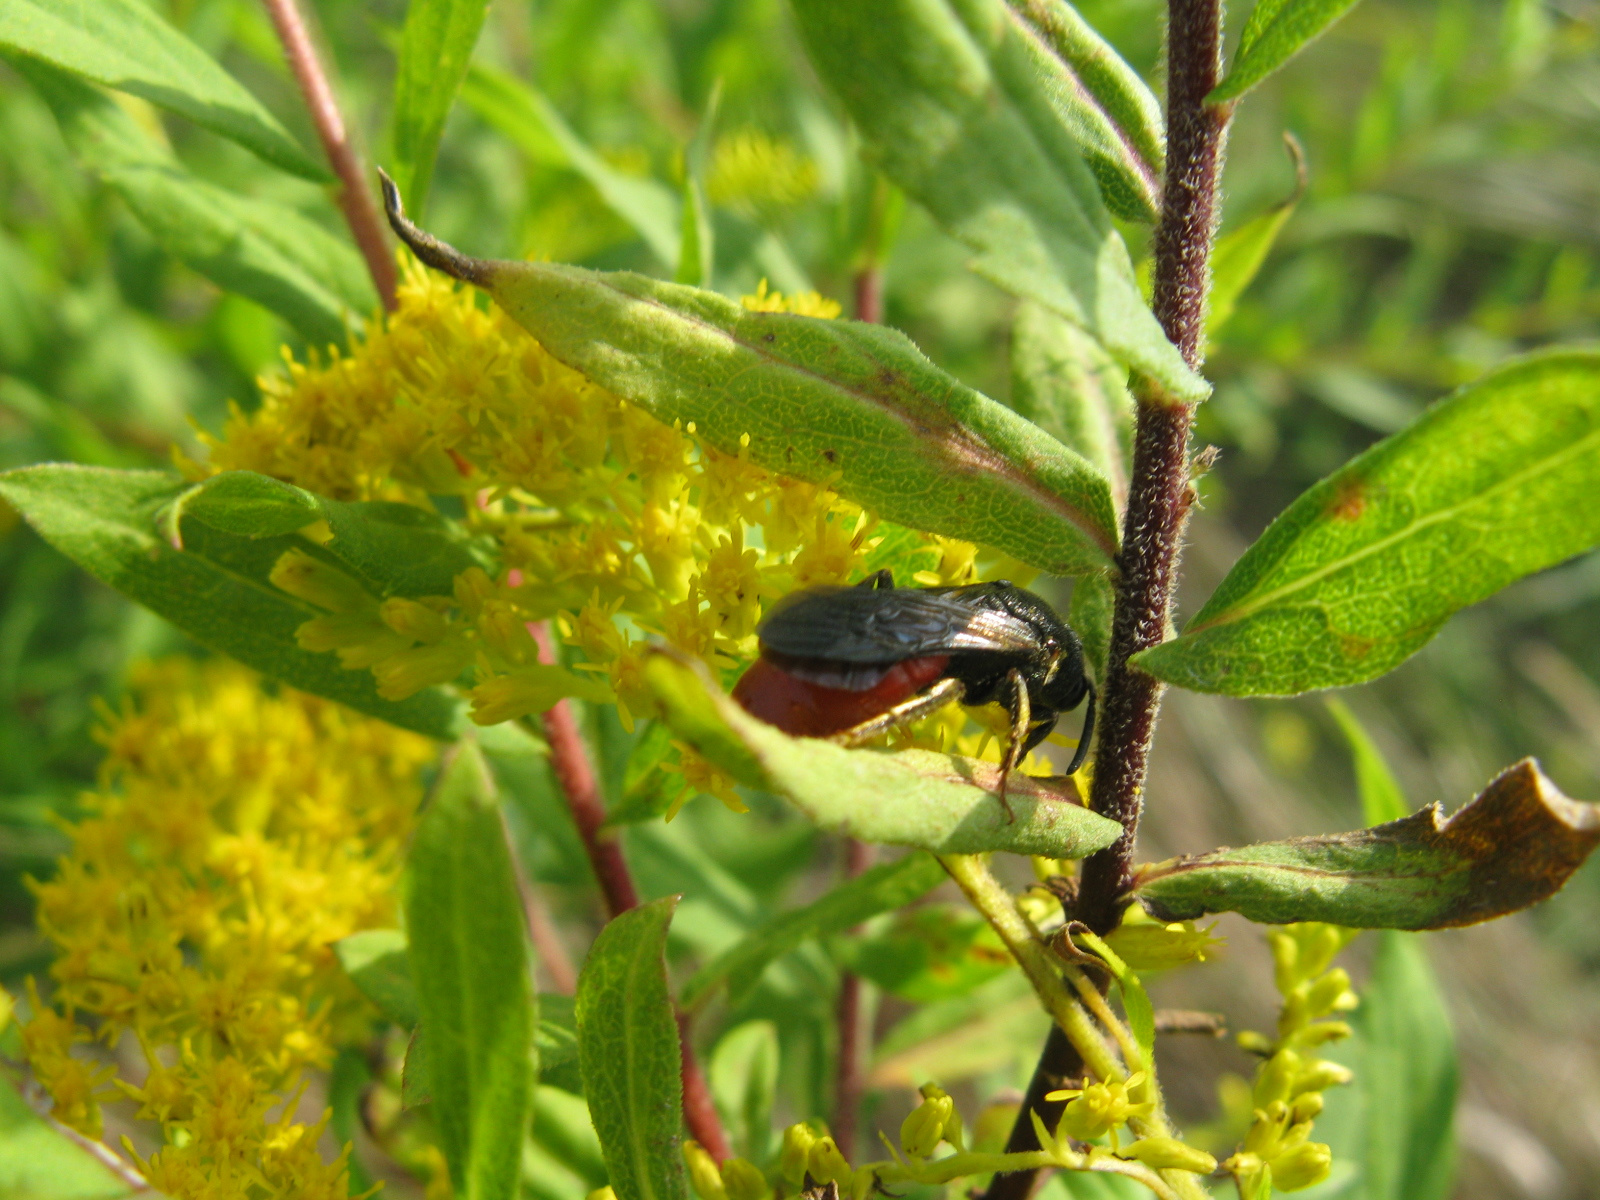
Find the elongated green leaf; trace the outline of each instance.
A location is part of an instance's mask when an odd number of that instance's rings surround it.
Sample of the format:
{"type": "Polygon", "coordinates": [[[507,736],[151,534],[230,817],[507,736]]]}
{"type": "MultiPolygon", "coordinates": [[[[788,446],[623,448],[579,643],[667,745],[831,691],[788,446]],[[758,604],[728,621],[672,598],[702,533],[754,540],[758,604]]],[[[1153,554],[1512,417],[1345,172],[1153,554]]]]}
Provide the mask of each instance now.
{"type": "Polygon", "coordinates": [[[780,1039],[775,1023],[767,1020],[748,1021],[724,1033],[714,1047],[707,1070],[708,1083],[738,1153],[751,1162],[764,1162],[770,1157],[774,1136],[772,1118],[777,1089],[781,1054],[780,1039]]]}
{"type": "Polygon", "coordinates": [[[477,114],[518,145],[536,162],[569,168],[581,175],[595,190],[605,204],[636,231],[659,260],[670,269],[676,268],[680,235],[680,200],[670,188],[653,179],[625,174],[610,165],[573,131],[543,93],[506,72],[480,64],[472,65],[461,95],[477,114]]]}
{"type": "Polygon", "coordinates": [[[1365,730],[1342,701],[1330,698],[1326,703],[1350,746],[1363,810],[1363,819],[1371,826],[1402,819],[1410,813],[1411,808],[1385,760],[1365,730]]]}
{"type": "Polygon", "coordinates": [[[536,1074],[533,1039],[537,1004],[531,989],[523,913],[490,773],[474,741],[460,742],[446,764],[417,829],[410,852],[404,894],[412,972],[428,1048],[428,1078],[436,1118],[456,1195],[492,1200],[517,1197],[523,1139],[530,1117],[536,1074]]]}
{"type": "Polygon", "coordinates": [[[1201,400],[1209,390],[1167,340],[1140,296],[1124,244],[1112,225],[1097,182],[1083,158],[1084,142],[1065,121],[1041,79],[1037,48],[1002,0],[890,0],[875,4],[847,4],[826,0],[798,0],[792,5],[813,63],[857,124],[885,174],[929,210],[940,225],[974,251],[973,269],[1018,297],[1036,300],[1083,328],[1122,362],[1157,380],[1174,396],[1187,401],[1201,400]]]}
{"type": "Polygon", "coordinates": [[[1199,691],[1239,695],[1280,695],[1361,682],[1389,671],[1427,642],[1451,614],[1519,578],[1600,544],[1600,353],[1565,351],[1530,356],[1496,370],[1430,408],[1413,426],[1373,447],[1299,497],[1248,550],[1179,637],[1136,656],[1138,666],[1164,680],[1199,691]]]}
{"type": "Polygon", "coordinates": [[[675,735],[743,784],[783,796],[824,829],[872,842],[904,845],[950,855],[997,850],[1078,859],[1109,845],[1120,835],[1120,826],[1080,806],[1073,781],[1012,775],[1008,795],[1016,820],[1009,823],[997,799],[999,769],[995,764],[924,751],[849,750],[818,739],[793,738],[747,714],[711,681],[699,663],[686,663],[664,649],[650,653],[645,666],[646,679],[675,735]]]}
{"type": "Polygon", "coordinates": [[[73,152],[118,193],[163,249],[227,291],[236,292],[279,314],[313,343],[343,343],[349,326],[377,303],[366,272],[353,248],[295,211],[281,205],[250,199],[193,177],[108,96],[59,69],[36,60],[16,56],[10,60],[49,103],[73,152]]]}
{"type": "Polygon", "coordinates": [[[1013,18],[1038,66],[1038,80],[1058,111],[1062,125],[1076,140],[1100,184],[1105,201],[1115,215],[1131,220],[1154,221],[1159,210],[1160,182],[1164,164],[1164,121],[1159,102],[1137,73],[1065,0],[1006,0],[1013,18]]]}
{"type": "Polygon", "coordinates": [[[680,1148],[682,1135],[679,1033],[667,987],[664,953],[668,927],[678,898],[667,897],[627,912],[609,922],[595,942],[580,974],[575,1011],[583,1082],[595,1130],[599,1137],[610,1184],[619,1200],[687,1200],[688,1192],[680,1148]]]}
{"type": "Polygon", "coordinates": [[[1232,99],[1245,93],[1282,66],[1353,6],[1356,0],[1258,0],[1241,36],[1239,46],[1227,76],[1206,98],[1213,103],[1232,99]]]}
{"type": "Polygon", "coordinates": [[[1175,859],[1139,868],[1136,896],[1163,919],[1192,919],[1209,912],[1236,912],[1257,923],[1321,921],[1353,928],[1424,930],[1473,924],[1525,908],[1555,894],[1600,842],[1600,807],[1564,797],[1529,758],[1505,770],[1471,802],[1445,820],[1437,804],[1401,820],[1352,833],[1293,839],[1175,859]]]}
{"type": "Polygon", "coordinates": [[[446,118],[465,77],[488,7],[487,0],[409,0],[402,36],[394,96],[394,144],[399,176],[406,196],[419,212],[423,210],[446,118]]]}
{"type": "Polygon", "coordinates": [[[1460,1074],[1449,1012],[1419,936],[1387,930],[1381,936],[1371,978],[1352,1019],[1356,1029],[1356,1085],[1362,1096],[1363,1147],[1359,1162],[1363,1200],[1445,1200],[1453,1191],[1456,1153],[1453,1115],[1460,1074]]]}
{"type": "Polygon", "coordinates": [[[1307,183],[1303,154],[1296,139],[1286,136],[1286,144],[1295,167],[1297,180],[1294,192],[1287,200],[1269,209],[1218,239],[1211,258],[1212,283],[1206,313],[1206,329],[1208,337],[1214,337],[1232,315],[1240,297],[1259,272],[1277,238],[1297,207],[1307,183]]]}
{"type": "Polygon", "coordinates": [[[411,972],[407,937],[403,931],[392,929],[377,929],[358,932],[335,943],[335,951],[344,970],[358,988],[386,1017],[405,1028],[415,1028],[419,1021],[419,1002],[411,972]]]}
{"type": "Polygon", "coordinates": [[[1096,680],[1104,681],[1115,599],[1114,585],[1106,575],[1086,575],[1075,581],[1069,607],[1069,623],[1081,640],[1086,660],[1096,680]]]}
{"type": "Polygon", "coordinates": [[[176,113],[237,142],[278,167],[317,181],[332,178],[252,95],[206,53],[138,0],[8,0],[0,8],[0,46],[54,65],[73,74],[137,96],[176,113]]]}
{"type": "Polygon", "coordinates": [[[160,535],[162,513],[191,487],[173,473],[46,464],[0,473],[0,492],[49,543],[101,580],[171,622],[195,640],[301,690],[326,697],[408,729],[445,739],[465,724],[460,702],[441,689],[432,688],[400,702],[379,698],[369,672],[344,670],[335,656],[302,651],[295,641],[295,629],[318,612],[269,585],[265,579],[277,557],[292,546],[309,546],[299,539],[246,539],[225,535],[191,519],[182,524],[185,552],[176,549],[160,535]]]}
{"type": "Polygon", "coordinates": [[[160,1194],[146,1187],[131,1185],[31,1109],[6,1078],[0,1076],[0,1194],[11,1200],[120,1200],[139,1196],[140,1200],[161,1200],[160,1194]]]}
{"type": "MultiPolygon", "coordinates": [[[[328,1073],[327,1094],[328,1127],[338,1145],[352,1144],[362,1123],[361,1111],[367,1087],[373,1080],[372,1069],[364,1051],[347,1046],[339,1050],[328,1073]]],[[[373,1188],[376,1184],[358,1156],[353,1154],[347,1160],[349,1175],[349,1190],[358,1194],[373,1188]]]]}
{"type": "Polygon", "coordinates": [[[1114,362],[1092,338],[1042,305],[1026,300],[1018,306],[1012,333],[1011,408],[1084,457],[1106,477],[1117,509],[1124,507],[1127,488],[1127,471],[1124,447],[1132,432],[1133,402],[1126,385],[1127,371],[1114,362]]]}
{"type": "Polygon", "coordinates": [[[899,523],[996,546],[1042,569],[1060,574],[1111,569],[1118,536],[1106,482],[1090,464],[1005,408],[937,369],[900,333],[881,326],[748,310],[718,295],[625,272],[598,272],[562,265],[468,259],[404,220],[393,185],[386,188],[392,225],[425,262],[483,287],[554,356],[668,423],[691,425],[713,446],[789,476],[834,483],[844,495],[899,523]]]}
{"type": "Polygon", "coordinates": [[[490,546],[437,513],[399,502],[344,502],[331,500],[284,482],[254,472],[234,471],[217,475],[184,496],[179,511],[226,533],[251,538],[282,536],[324,519],[334,536],[322,547],[363,581],[377,596],[449,596],[456,576],[476,565],[493,572],[497,569],[490,546]]]}
{"type": "Polygon", "coordinates": [[[702,967],[685,986],[681,997],[685,1005],[698,1004],[720,982],[727,981],[730,1003],[735,1003],[756,984],[768,964],[807,940],[845,931],[875,915],[912,903],[943,882],[947,876],[935,858],[915,853],[892,863],[882,864],[841,885],[809,905],[779,915],[702,967]]]}

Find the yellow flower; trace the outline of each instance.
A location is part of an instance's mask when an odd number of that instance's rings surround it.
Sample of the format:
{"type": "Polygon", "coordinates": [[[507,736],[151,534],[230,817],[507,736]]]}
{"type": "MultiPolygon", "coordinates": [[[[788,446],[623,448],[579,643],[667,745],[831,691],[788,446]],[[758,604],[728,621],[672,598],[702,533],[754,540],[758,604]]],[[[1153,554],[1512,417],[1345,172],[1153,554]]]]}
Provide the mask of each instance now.
{"type": "Polygon", "coordinates": [[[287,689],[268,697],[253,674],[227,663],[202,666],[178,660],[143,669],[133,683],[134,700],[109,720],[100,786],[83,799],[88,815],[70,830],[73,846],[51,881],[35,885],[40,927],[57,946],[53,1008],[36,1003],[22,1034],[27,1058],[62,1120],[95,1135],[106,1081],[139,1105],[138,1116],[159,1123],[166,1142],[139,1165],[154,1187],[178,1199],[345,1197],[345,1156],[326,1163],[315,1148],[323,1127],[293,1118],[304,1070],[328,1065],[336,1046],[365,1038],[372,1015],[333,960],[331,944],[361,929],[391,925],[403,848],[421,795],[418,773],[435,752],[428,740],[287,689]],[[107,1045],[130,1032],[142,1049],[147,1070],[138,1084],[69,1054],[73,1044],[89,1041],[88,1021],[107,1045]]]}
{"type": "Polygon", "coordinates": [[[817,167],[812,161],[798,154],[789,143],[755,129],[745,129],[717,139],[712,153],[706,191],[714,202],[753,218],[775,215],[805,202],[816,192],[819,180],[817,167]]]}
{"type": "Polygon", "coordinates": [[[1134,1118],[1151,1115],[1155,1108],[1154,1100],[1135,1101],[1133,1097],[1147,1080],[1144,1072],[1138,1072],[1121,1081],[1094,1082],[1081,1089],[1062,1089],[1047,1094],[1047,1100],[1069,1099],[1058,1127],[1058,1137],[1064,1134],[1081,1141],[1092,1141],[1134,1118]]]}

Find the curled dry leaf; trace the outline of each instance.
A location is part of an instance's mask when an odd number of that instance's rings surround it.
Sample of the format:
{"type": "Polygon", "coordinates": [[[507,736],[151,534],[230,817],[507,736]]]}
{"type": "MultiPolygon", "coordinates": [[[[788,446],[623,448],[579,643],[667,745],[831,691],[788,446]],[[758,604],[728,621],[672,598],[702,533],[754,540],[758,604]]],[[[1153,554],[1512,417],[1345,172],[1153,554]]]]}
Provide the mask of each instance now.
{"type": "Polygon", "coordinates": [[[1323,921],[1356,928],[1435,929],[1474,924],[1530,907],[1557,892],[1600,842],[1600,806],[1565,797],[1530,758],[1504,770],[1474,800],[1446,819],[1437,804],[1398,821],[1344,834],[1299,838],[1172,859],[1140,868],[1134,895],[1162,920],[1189,919],[1211,912],[1233,911],[1261,923],[1323,921]]]}

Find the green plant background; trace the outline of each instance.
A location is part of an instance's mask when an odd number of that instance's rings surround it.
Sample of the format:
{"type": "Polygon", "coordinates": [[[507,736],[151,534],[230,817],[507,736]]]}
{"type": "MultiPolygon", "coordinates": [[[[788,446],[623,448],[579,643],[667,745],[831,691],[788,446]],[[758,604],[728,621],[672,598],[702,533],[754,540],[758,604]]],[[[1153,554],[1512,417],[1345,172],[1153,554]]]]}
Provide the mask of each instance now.
{"type": "MultiPolygon", "coordinates": [[[[1199,435],[1223,450],[1192,528],[1183,616],[1191,615],[1247,544],[1298,493],[1450,389],[1522,350],[1594,337],[1600,318],[1600,69],[1593,4],[1367,1],[1250,98],[1232,135],[1223,232],[1278,205],[1295,187],[1280,131],[1292,129],[1306,149],[1309,189],[1213,345],[1199,435]]],[[[490,8],[464,95],[445,124],[424,219],[466,252],[669,274],[678,230],[660,222],[714,88],[721,86],[716,131],[762,130],[815,164],[810,193],[754,198],[709,188],[713,286],[727,294],[814,286],[846,303],[874,184],[838,111],[817,86],[786,5],[773,0],[495,2],[490,8]]],[[[150,127],[140,161],[97,161],[75,142],[65,97],[0,64],[0,468],[53,459],[117,466],[164,466],[169,444],[193,446],[190,422],[217,428],[230,400],[251,406],[254,374],[327,333],[328,296],[365,304],[359,268],[299,279],[292,295],[220,289],[197,269],[203,249],[169,253],[140,216],[139,165],[169,155],[150,127]]],[[[1458,1197],[1576,1198],[1600,1193],[1600,1022],[1600,866],[1592,863],[1550,904],[1492,925],[1419,938],[1371,934],[1356,945],[1357,976],[1396,1000],[1361,1028],[1348,1056],[1369,1083],[1392,1086],[1441,1022],[1416,960],[1421,947],[1434,964],[1462,1057],[1458,1197]]],[[[1600,559],[1592,554],[1523,581],[1450,620],[1437,638],[1390,676],[1346,694],[1412,802],[1457,806],[1507,761],[1532,753],[1570,795],[1600,798],[1600,559]]],[[[48,961],[21,879],[46,873],[65,843],[52,824],[94,775],[93,697],[114,699],[132,661],[193,648],[159,620],[90,579],[17,522],[0,535],[0,983],[14,990],[48,961]]],[[[1143,858],[1355,826],[1361,817],[1345,739],[1319,699],[1241,701],[1174,690],[1157,747],[1143,858]]],[[[779,908],[816,894],[836,870],[836,850],[795,814],[765,805],[748,818],[698,803],[673,824],[630,826],[627,851],[646,896],[688,893],[670,928],[669,957],[702,961],[779,908]]],[[[1013,973],[954,997],[885,1002],[870,1103],[891,1129],[910,1103],[903,1082],[928,1073],[987,1092],[1026,1078],[1044,1023],[1013,973]]],[[[969,252],[911,204],[896,228],[886,267],[887,318],[958,379],[991,396],[1007,397],[1013,300],[965,268],[969,252]]],[[[782,958],[728,1007],[723,1026],[776,1022],[780,1113],[824,1110],[834,960],[814,942],[782,958]]],[[[1371,1086],[1332,1094],[1323,1132],[1348,1164],[1316,1193],[1399,1200],[1451,1194],[1417,1161],[1422,1135],[1437,1113],[1397,1114],[1371,1086]]],[[[375,160],[397,161],[391,101],[403,4],[326,0],[314,6],[353,126],[375,160]]],[[[236,74],[303,147],[316,145],[262,9],[250,0],[174,0],[153,6],[236,74]]],[[[163,116],[158,127],[187,171],[218,191],[289,210],[336,241],[345,235],[325,191],[192,122],[163,116]]],[[[508,756],[494,763],[533,872],[587,943],[593,920],[582,857],[538,762],[508,756]]],[[[1267,964],[1254,933],[1230,917],[1225,966],[1153,981],[1157,1005],[1227,1010],[1235,1027],[1267,1027],[1267,964]]],[[[1171,1041],[1163,1076],[1181,1118],[1216,1120],[1215,1073],[1252,1069],[1230,1042],[1171,1041]]],[[[1155,71],[1160,11],[1146,0],[1106,1],[1082,9],[1140,70],[1155,71]]],[[[612,796],[620,795],[630,745],[608,711],[590,714],[612,796]]],[[[732,1090],[756,1041],[729,1036],[707,1067],[732,1090]]],[[[219,216],[261,232],[237,203],[219,216]]],[[[1144,229],[1126,229],[1137,257],[1144,229]]]]}

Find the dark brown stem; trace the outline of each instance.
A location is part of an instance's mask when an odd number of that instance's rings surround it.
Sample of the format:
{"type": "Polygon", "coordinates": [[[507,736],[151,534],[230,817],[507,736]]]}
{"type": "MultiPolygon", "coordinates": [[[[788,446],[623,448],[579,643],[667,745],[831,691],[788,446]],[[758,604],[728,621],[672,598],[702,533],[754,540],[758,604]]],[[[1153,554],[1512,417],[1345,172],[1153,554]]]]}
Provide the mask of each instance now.
{"type": "MultiPolygon", "coordinates": [[[[863,1061],[868,1032],[863,1023],[861,978],[853,972],[845,971],[841,973],[836,1009],[838,1040],[834,1111],[831,1127],[837,1146],[847,1160],[853,1160],[856,1150],[860,1104],[864,1092],[863,1061]]],[[[846,840],[846,874],[850,879],[858,876],[871,867],[875,855],[874,846],[852,838],[846,840]]]]}
{"type": "MultiPolygon", "coordinates": [[[[1132,855],[1161,693],[1159,682],[1128,664],[1130,656],[1165,639],[1190,491],[1188,444],[1193,408],[1174,401],[1150,381],[1141,380],[1121,565],[1106,677],[1102,684],[1100,737],[1091,796],[1091,807],[1124,826],[1119,842],[1084,861],[1076,914],[1096,932],[1107,933],[1118,923],[1131,881],[1132,855]]],[[[1169,0],[1167,128],[1168,154],[1154,252],[1153,309],[1164,330],[1191,367],[1198,369],[1203,358],[1205,303],[1223,149],[1231,106],[1205,103],[1221,72],[1221,0],[1169,0]]],[[[1038,1148],[1028,1111],[1036,1104],[1047,1125],[1057,1114],[1040,1101],[1044,1092],[1083,1069],[1063,1033],[1052,1029],[1007,1145],[1008,1152],[1038,1148]]],[[[997,1175],[983,1200],[1024,1200],[1038,1183],[1039,1171],[997,1175]]]]}
{"type": "Polygon", "coordinates": [[[339,181],[337,200],[386,311],[396,309],[396,270],[383,229],[383,222],[331,87],[294,0],[265,0],[265,4],[329,161],[339,181]]]}

